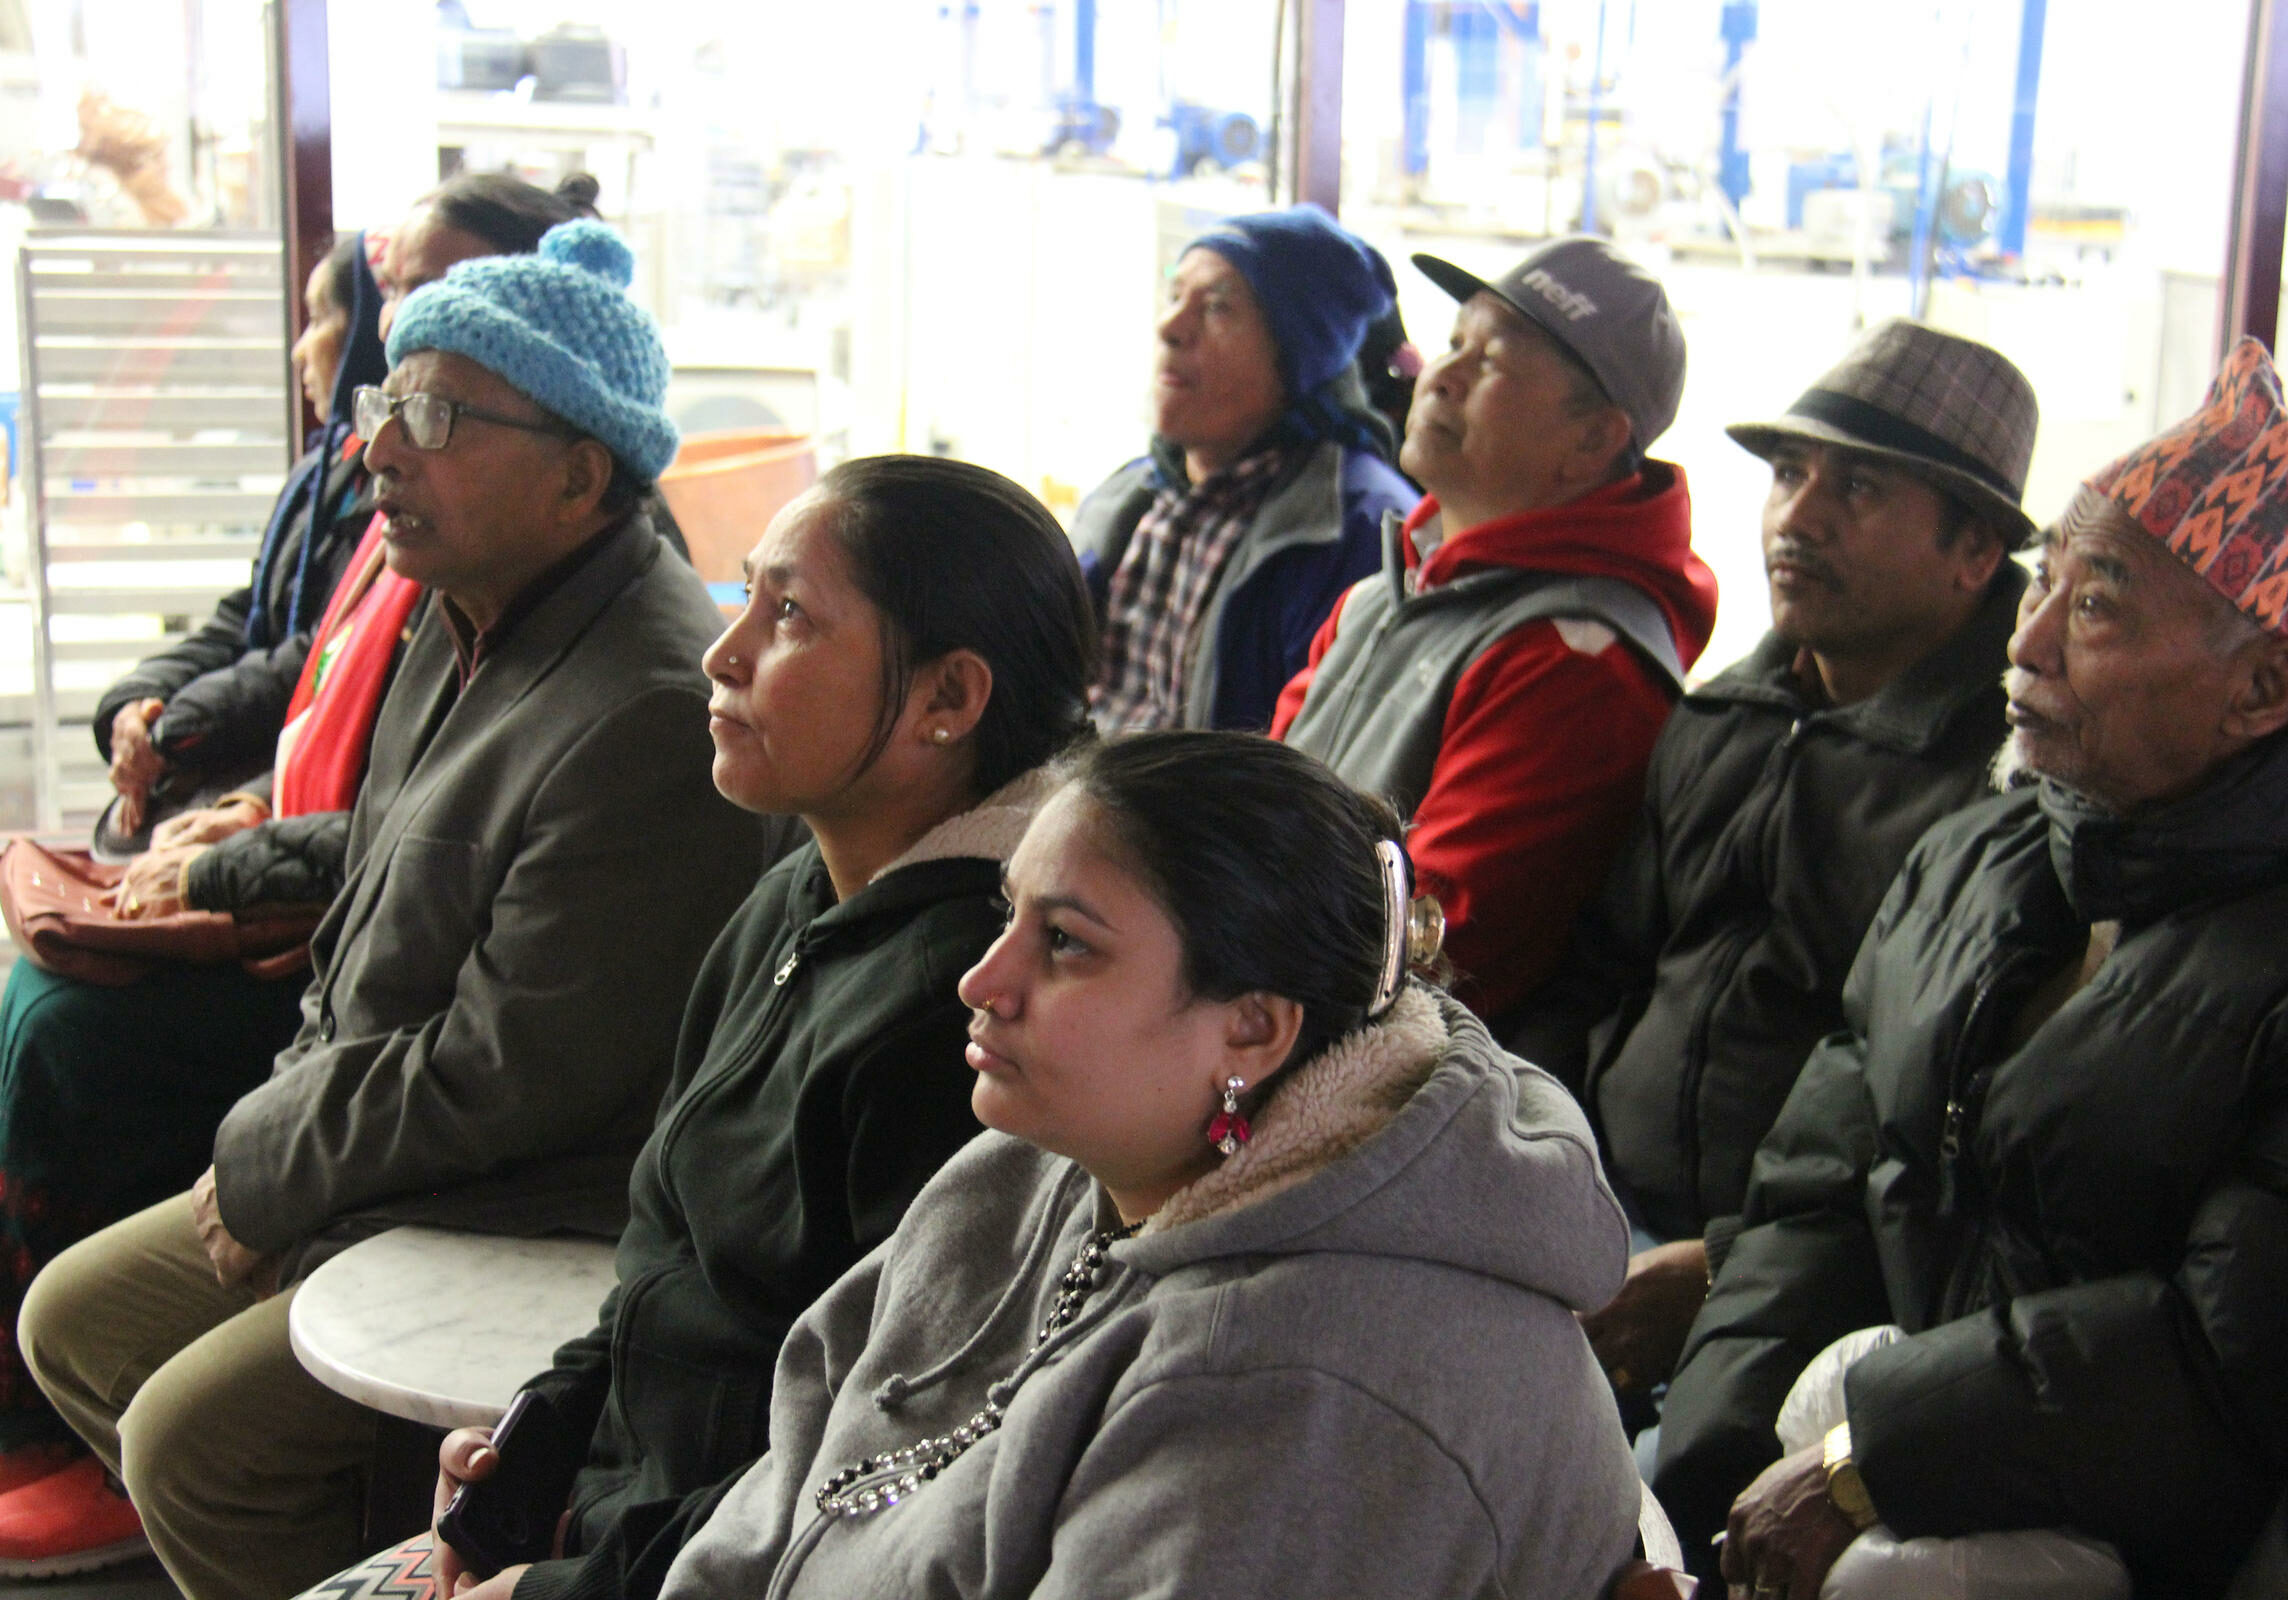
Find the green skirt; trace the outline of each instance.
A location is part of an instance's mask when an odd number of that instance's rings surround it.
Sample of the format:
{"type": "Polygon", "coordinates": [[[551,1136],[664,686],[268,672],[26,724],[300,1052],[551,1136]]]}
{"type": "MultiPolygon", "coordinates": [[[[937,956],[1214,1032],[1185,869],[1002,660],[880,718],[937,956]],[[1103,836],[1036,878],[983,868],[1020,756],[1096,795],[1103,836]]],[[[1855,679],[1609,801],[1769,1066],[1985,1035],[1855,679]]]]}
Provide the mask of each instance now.
{"type": "Polygon", "coordinates": [[[0,1353],[0,1450],[68,1434],[27,1372],[14,1336],[21,1300],[34,1275],[62,1250],[106,1226],[189,1187],[211,1162],[215,1130],[233,1102],[268,1076],[274,1057],[295,1035],[306,975],[258,981],[235,965],[165,967],[133,985],[109,988],[58,976],[19,958],[0,999],[0,1297],[6,1302],[0,1353]]]}

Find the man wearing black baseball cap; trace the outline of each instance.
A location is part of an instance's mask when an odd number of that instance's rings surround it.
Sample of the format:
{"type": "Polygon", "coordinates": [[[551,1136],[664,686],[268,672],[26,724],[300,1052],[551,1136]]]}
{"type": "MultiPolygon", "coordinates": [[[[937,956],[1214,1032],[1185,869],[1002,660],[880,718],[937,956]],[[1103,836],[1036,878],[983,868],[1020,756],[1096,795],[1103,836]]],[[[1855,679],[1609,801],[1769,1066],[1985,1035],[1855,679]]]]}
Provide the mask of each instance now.
{"type": "Polygon", "coordinates": [[[1684,696],[1653,750],[1643,820],[1577,924],[1565,963],[1519,1010],[1511,1048],[1564,1079],[1590,1109],[1606,1165],[1641,1237],[1623,1292],[1586,1326],[1633,1422],[1651,1421],[1650,1394],[1668,1379],[1743,1206],[1752,1160],[1816,1042],[1844,1025],[1843,978],[1908,850],[1933,823],[1987,794],[1987,766],[2006,734],[2001,672],[2025,573],[2006,557],[2032,526],[2019,504],[2038,414],[2028,379],[1993,348],[1904,320],[1874,329],[1775,420],[1731,427],[1730,436],[1773,468],[1761,526],[1774,626],[1747,658],[1684,696]]]}
{"type": "Polygon", "coordinates": [[[1492,1017],[1534,986],[1560,955],[1570,924],[1633,823],[1650,748],[1714,622],[1715,577],[1690,551],[1689,501],[1682,470],[1643,454],[1674,418],[1686,369],[1683,337],[1660,283],[1600,239],[1564,238],[1543,245],[1493,283],[1424,254],[1414,264],[1461,303],[1450,346],[1425,367],[1416,388],[1400,463],[1430,494],[1408,518],[1386,520],[1384,570],[1354,585],[1320,629],[1307,666],[1282,694],[1274,734],[1322,758],[1355,787],[1389,796],[1412,817],[1408,843],[1420,882],[1443,902],[1460,997],[1492,1017]]]}

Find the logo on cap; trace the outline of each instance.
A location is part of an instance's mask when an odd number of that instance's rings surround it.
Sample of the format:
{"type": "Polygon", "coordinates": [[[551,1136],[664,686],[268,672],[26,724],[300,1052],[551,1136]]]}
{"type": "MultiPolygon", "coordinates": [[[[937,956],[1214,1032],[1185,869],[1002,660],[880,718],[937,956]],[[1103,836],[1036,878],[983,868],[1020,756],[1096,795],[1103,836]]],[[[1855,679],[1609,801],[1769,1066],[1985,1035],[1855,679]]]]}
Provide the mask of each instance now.
{"type": "Polygon", "coordinates": [[[1535,268],[1520,279],[1521,286],[1531,288],[1569,321],[1578,321],[1599,312],[1597,304],[1585,294],[1568,288],[1541,268],[1535,268]]]}

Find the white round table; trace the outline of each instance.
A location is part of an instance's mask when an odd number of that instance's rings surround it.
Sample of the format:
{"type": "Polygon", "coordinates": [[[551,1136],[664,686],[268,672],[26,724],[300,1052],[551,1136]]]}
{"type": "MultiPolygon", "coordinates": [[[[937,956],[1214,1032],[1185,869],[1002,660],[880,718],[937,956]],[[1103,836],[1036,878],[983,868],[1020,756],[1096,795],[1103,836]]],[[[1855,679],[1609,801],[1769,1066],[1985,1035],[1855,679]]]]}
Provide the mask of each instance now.
{"type": "Polygon", "coordinates": [[[297,1290],[289,1312],[290,1344],[305,1367],[329,1388],[386,1414],[437,1428],[491,1425],[520,1386],[547,1367],[557,1346],[593,1328],[598,1310],[614,1282],[613,1247],[601,1241],[563,1237],[526,1239],[403,1226],[359,1243],[319,1267],[297,1290]]]}

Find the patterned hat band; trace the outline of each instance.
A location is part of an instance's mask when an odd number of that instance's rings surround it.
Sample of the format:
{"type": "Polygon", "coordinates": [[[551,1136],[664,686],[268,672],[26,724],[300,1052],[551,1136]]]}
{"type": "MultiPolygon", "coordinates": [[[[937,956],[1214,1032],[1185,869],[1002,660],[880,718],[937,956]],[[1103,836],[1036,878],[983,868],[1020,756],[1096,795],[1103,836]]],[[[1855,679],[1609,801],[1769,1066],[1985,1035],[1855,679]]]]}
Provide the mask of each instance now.
{"type": "Polygon", "coordinates": [[[1840,429],[1878,448],[1919,458],[1966,475],[2015,505],[2021,497],[2022,487],[2009,481],[1996,468],[1948,441],[1869,402],[1835,390],[1813,386],[1789,407],[1788,415],[1821,422],[1840,429]]]}

